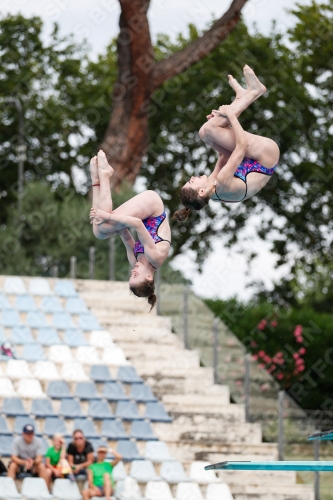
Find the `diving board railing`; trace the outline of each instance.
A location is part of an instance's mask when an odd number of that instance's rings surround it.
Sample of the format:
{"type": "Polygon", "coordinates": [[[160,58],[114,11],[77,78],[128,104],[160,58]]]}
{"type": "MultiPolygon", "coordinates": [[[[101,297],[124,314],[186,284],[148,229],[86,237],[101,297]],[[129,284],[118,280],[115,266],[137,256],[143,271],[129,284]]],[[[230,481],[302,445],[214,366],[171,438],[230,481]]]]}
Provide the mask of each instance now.
{"type": "Polygon", "coordinates": [[[241,461],[226,461],[206,466],[204,470],[235,470],[242,471],[249,470],[278,471],[300,471],[323,472],[333,471],[333,461],[279,461],[263,462],[241,461]]]}

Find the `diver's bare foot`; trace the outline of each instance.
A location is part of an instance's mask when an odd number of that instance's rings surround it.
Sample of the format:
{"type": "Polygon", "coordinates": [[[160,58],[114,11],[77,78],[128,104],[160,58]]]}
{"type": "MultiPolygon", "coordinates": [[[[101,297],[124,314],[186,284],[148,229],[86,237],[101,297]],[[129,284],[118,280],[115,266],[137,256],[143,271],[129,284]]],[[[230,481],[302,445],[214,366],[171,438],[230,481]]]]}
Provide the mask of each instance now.
{"type": "Polygon", "coordinates": [[[92,184],[98,184],[99,182],[98,167],[97,160],[97,156],[94,156],[90,161],[90,171],[92,184]]]}
{"type": "Polygon", "coordinates": [[[91,224],[95,223],[95,224],[99,225],[105,222],[111,221],[110,220],[111,213],[108,213],[104,211],[98,209],[92,208],[90,212],[90,218],[91,224]]]}
{"type": "Polygon", "coordinates": [[[103,150],[99,150],[97,157],[98,167],[98,171],[99,175],[104,174],[110,177],[114,174],[114,169],[110,166],[108,162],[105,154],[103,150]]]}
{"type": "Polygon", "coordinates": [[[236,94],[236,99],[238,99],[242,97],[247,91],[247,90],[242,87],[241,86],[235,78],[230,74],[228,75],[229,85],[232,87],[236,94]]]}
{"type": "Polygon", "coordinates": [[[244,76],[248,86],[248,91],[252,91],[255,92],[258,97],[262,95],[266,92],[266,88],[260,81],[255,74],[252,68],[251,68],[247,65],[245,65],[243,69],[244,76]]]}

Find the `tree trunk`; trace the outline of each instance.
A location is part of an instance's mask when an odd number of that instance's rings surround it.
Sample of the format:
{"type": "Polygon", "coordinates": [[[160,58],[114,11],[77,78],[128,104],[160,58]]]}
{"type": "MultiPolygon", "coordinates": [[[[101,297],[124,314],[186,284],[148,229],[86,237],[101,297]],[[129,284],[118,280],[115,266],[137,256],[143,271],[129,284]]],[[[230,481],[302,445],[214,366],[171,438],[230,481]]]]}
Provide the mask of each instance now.
{"type": "Polygon", "coordinates": [[[117,42],[118,60],[118,79],[114,86],[112,101],[113,106],[110,121],[101,147],[105,152],[110,162],[115,169],[115,175],[111,178],[113,186],[117,187],[125,180],[132,185],[140,171],[143,158],[149,145],[148,122],[148,114],[151,94],[167,80],[184,71],[207,55],[225,39],[236,25],[240,17],[240,13],[247,0],[234,0],[228,10],[207,32],[184,49],[166,59],[156,63],[151,42],[149,25],[147,16],[150,0],[119,0],[121,8],[120,24],[120,31],[117,42]]]}

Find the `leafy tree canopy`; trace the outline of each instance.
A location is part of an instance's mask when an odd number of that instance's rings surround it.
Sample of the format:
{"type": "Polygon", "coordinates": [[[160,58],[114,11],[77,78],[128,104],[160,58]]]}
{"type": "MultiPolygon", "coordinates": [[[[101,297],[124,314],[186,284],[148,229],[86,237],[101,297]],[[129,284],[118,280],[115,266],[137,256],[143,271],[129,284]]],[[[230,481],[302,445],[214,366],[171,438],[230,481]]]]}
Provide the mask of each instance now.
{"type": "MultiPolygon", "coordinates": [[[[179,76],[167,82],[154,94],[149,108],[151,145],[140,175],[148,188],[157,189],[171,213],[179,206],[178,192],[185,179],[191,174],[210,170],[217,156],[200,141],[197,132],[207,112],[218,105],[231,101],[233,94],[227,83],[227,73],[242,79],[241,70],[245,63],[253,66],[268,88],[268,92],[242,115],[241,122],[246,130],[270,137],[277,141],[281,150],[281,161],[276,173],[260,193],[245,203],[234,205],[212,203],[208,210],[192,215],[187,223],[172,225],[174,256],[188,248],[195,252],[199,265],[208,254],[212,237],[219,234],[222,244],[234,245],[252,215],[257,215],[260,222],[257,229],[260,238],[272,241],[272,250],[280,256],[278,265],[291,261],[290,275],[275,291],[274,299],[291,303],[295,294],[291,284],[299,269],[305,269],[308,277],[319,266],[329,266],[331,259],[332,216],[330,202],[333,189],[331,110],[333,45],[331,41],[333,0],[325,4],[313,3],[309,6],[298,6],[294,11],[295,25],[284,37],[273,29],[268,37],[258,32],[251,34],[242,22],[223,43],[206,58],[179,76]]],[[[73,166],[86,174],[89,158],[101,142],[112,108],[111,95],[116,76],[116,50],[113,42],[95,63],[89,59],[87,47],[69,38],[60,38],[56,25],[47,45],[41,39],[41,19],[11,16],[0,19],[0,47],[3,54],[0,83],[0,97],[20,95],[25,112],[27,149],[26,180],[44,180],[55,188],[60,184],[71,187],[74,183],[73,166]]],[[[0,209],[1,222],[5,225],[15,199],[17,117],[14,109],[3,105],[0,117],[0,154],[2,167],[0,209]]],[[[159,36],[155,49],[158,59],[173,53],[201,35],[194,26],[190,26],[188,35],[181,35],[174,43],[165,35],[159,36]]],[[[257,251],[248,241],[244,250],[251,259],[257,251]]]]}

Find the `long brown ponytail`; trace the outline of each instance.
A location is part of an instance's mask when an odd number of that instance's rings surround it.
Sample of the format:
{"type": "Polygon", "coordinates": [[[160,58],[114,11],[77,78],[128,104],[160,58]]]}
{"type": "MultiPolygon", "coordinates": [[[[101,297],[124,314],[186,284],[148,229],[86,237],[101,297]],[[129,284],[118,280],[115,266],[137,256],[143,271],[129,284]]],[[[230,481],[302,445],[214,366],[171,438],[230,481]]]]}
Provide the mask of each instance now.
{"type": "Polygon", "coordinates": [[[176,221],[181,222],[186,221],[191,211],[192,210],[199,210],[203,208],[208,205],[210,197],[209,195],[203,196],[199,196],[198,192],[192,188],[188,187],[189,188],[183,187],[180,192],[181,201],[185,208],[182,209],[175,212],[172,218],[178,220],[176,221]]]}
{"type": "Polygon", "coordinates": [[[155,292],[155,287],[154,282],[155,281],[146,279],[146,280],[139,284],[130,286],[130,290],[138,297],[147,297],[148,299],[148,304],[152,306],[149,312],[152,310],[155,305],[157,301],[157,298],[154,292],[155,292]]]}

